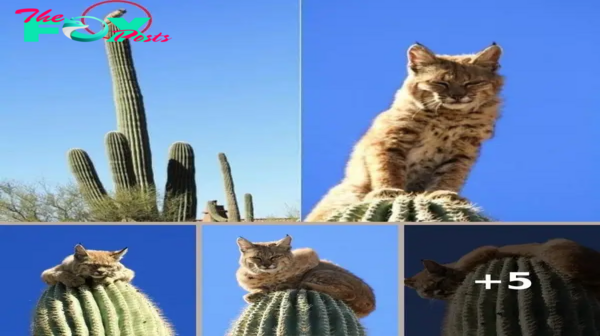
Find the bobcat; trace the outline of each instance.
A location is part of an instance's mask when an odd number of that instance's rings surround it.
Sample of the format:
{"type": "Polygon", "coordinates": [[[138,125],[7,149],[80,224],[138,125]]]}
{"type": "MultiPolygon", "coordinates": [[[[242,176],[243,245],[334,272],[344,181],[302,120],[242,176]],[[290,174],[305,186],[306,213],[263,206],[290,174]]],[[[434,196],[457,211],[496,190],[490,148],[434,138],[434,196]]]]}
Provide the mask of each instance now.
{"type": "Polygon", "coordinates": [[[501,102],[499,95],[503,86],[503,77],[497,72],[502,49],[495,43],[476,54],[462,55],[437,55],[417,42],[408,49],[408,76],[399,90],[391,107],[376,117],[370,128],[355,146],[347,164],[343,180],[329,191],[306,218],[306,222],[324,221],[338,209],[365,200],[388,196],[400,190],[405,192],[446,191],[458,193],[464,184],[471,169],[479,155],[482,143],[493,136],[501,102]]]}
{"type": "Polygon", "coordinates": [[[457,262],[443,265],[431,260],[423,260],[424,270],[412,277],[405,279],[404,283],[407,287],[416,289],[419,295],[424,298],[446,300],[450,299],[468,274],[480,265],[484,264],[492,260],[510,257],[523,257],[538,258],[557,271],[567,277],[579,282],[600,297],[600,252],[594,250],[567,239],[553,239],[543,243],[537,243],[502,246],[504,247],[487,246],[479,247],[460,258],[457,262]]]}
{"type": "Polygon", "coordinates": [[[250,292],[243,297],[249,303],[258,301],[270,292],[292,289],[303,289],[312,290],[327,294],[336,299],[343,301],[355,312],[358,317],[365,317],[375,310],[375,296],[372,288],[361,279],[350,272],[328,261],[320,260],[316,252],[309,248],[291,249],[291,236],[287,235],[283,239],[273,242],[251,242],[241,237],[237,241],[241,254],[239,262],[240,266],[236,275],[239,286],[250,292]]]}
{"type": "Polygon", "coordinates": [[[77,287],[86,284],[87,279],[96,284],[104,284],[113,282],[118,280],[122,281],[131,282],[135,275],[134,271],[125,267],[120,261],[127,252],[127,248],[117,251],[108,251],[86,250],[81,244],[77,244],[73,255],[66,257],[61,264],[46,270],[42,274],[42,280],[49,285],[53,285],[61,283],[68,287],[77,287]]]}

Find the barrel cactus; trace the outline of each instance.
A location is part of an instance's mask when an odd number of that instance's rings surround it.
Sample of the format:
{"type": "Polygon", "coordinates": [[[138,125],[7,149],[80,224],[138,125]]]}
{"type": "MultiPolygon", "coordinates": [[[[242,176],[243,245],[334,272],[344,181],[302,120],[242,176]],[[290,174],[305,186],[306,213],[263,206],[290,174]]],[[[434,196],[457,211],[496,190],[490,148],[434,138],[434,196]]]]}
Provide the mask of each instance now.
{"type": "Polygon", "coordinates": [[[257,335],[268,336],[311,336],[315,335],[324,336],[366,336],[365,330],[352,310],[344,303],[320,292],[301,290],[289,290],[271,293],[260,301],[251,304],[245,309],[229,331],[228,336],[253,336],[257,335]]]}
{"type": "MultiPolygon", "coordinates": [[[[600,335],[600,303],[594,295],[538,259],[521,257],[498,259],[481,265],[468,275],[449,302],[443,329],[443,336],[527,336],[531,335],[566,336],[600,335]],[[508,289],[510,272],[529,272],[529,276],[521,276],[531,281],[531,287],[523,290],[508,289]],[[494,280],[501,280],[502,284],[493,284],[491,289],[485,289],[484,284],[476,284],[475,280],[485,279],[485,274],[490,274],[494,280]]],[[[520,285],[517,281],[511,285],[520,285]]]]}
{"type": "Polygon", "coordinates": [[[170,336],[174,336],[175,332],[156,306],[138,289],[131,284],[119,281],[108,285],[81,286],[76,288],[68,288],[61,284],[49,286],[43,293],[36,306],[32,326],[32,336],[170,336]]]}
{"type": "Polygon", "coordinates": [[[367,195],[364,201],[338,210],[326,220],[330,222],[486,222],[490,220],[474,205],[454,192],[440,191],[417,193],[407,193],[401,190],[393,190],[387,189],[367,195]]]}

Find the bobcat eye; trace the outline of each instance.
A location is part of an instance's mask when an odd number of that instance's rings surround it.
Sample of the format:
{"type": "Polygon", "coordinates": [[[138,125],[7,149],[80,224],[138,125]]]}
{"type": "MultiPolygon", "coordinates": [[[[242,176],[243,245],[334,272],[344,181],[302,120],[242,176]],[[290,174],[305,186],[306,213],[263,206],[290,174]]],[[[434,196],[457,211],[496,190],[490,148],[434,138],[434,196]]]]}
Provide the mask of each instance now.
{"type": "Polygon", "coordinates": [[[251,260],[255,262],[262,262],[262,258],[258,257],[252,257],[251,260]]]}
{"type": "Polygon", "coordinates": [[[271,257],[270,260],[273,261],[278,259],[280,257],[278,256],[273,256],[275,257],[271,257]]]}
{"type": "Polygon", "coordinates": [[[441,86],[445,88],[449,88],[449,84],[447,82],[439,81],[432,81],[431,83],[435,85],[441,86]]]}
{"type": "Polygon", "coordinates": [[[468,82],[463,85],[466,87],[470,87],[478,85],[485,83],[485,81],[470,81],[472,82],[468,82]]]}

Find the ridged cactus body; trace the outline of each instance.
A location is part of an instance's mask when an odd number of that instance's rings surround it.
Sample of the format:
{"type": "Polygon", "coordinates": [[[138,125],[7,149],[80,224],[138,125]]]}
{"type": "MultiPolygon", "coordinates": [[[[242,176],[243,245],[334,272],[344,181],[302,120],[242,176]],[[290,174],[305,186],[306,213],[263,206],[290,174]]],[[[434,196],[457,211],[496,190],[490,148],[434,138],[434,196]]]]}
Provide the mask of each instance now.
{"type": "Polygon", "coordinates": [[[253,336],[257,335],[266,336],[312,336],[316,335],[323,336],[366,336],[365,330],[349,307],[341,301],[335,300],[329,296],[315,291],[297,290],[290,290],[271,293],[260,301],[249,305],[242,313],[229,332],[227,336],[253,336]]]}
{"type": "Polygon", "coordinates": [[[479,209],[467,200],[451,192],[442,191],[419,193],[407,193],[400,190],[394,192],[384,191],[381,196],[372,198],[363,202],[355,204],[339,210],[326,220],[330,222],[486,222],[491,220],[481,214],[479,209]]]}
{"type": "Polygon", "coordinates": [[[226,156],[224,153],[219,153],[218,156],[220,164],[224,182],[225,193],[227,206],[228,210],[228,218],[230,222],[240,222],[241,220],[239,209],[237,201],[233,179],[230,166],[226,156]]]}
{"type": "Polygon", "coordinates": [[[68,288],[61,284],[49,286],[42,295],[36,306],[32,326],[32,336],[171,336],[175,334],[169,323],[162,316],[158,308],[142,293],[135,287],[128,283],[117,282],[109,285],[85,286],[74,288],[68,288]]]}
{"type": "Polygon", "coordinates": [[[579,285],[574,283],[538,259],[521,257],[495,260],[480,266],[468,275],[449,303],[443,328],[445,336],[564,336],[600,336],[600,303],[592,294],[579,285]],[[508,289],[508,285],[522,285],[517,281],[509,282],[511,272],[529,272],[529,275],[520,277],[531,281],[531,287],[523,290],[508,289]],[[501,280],[502,284],[493,284],[491,289],[486,290],[484,284],[475,284],[475,280],[484,280],[487,273],[495,280],[501,280]]]}
{"type": "Polygon", "coordinates": [[[196,219],[197,203],[197,194],[195,178],[195,156],[192,146],[186,143],[180,142],[176,142],[169,148],[169,159],[167,171],[167,181],[165,190],[164,211],[167,216],[172,216],[172,220],[176,222],[187,221],[193,221],[196,219]]]}
{"type": "Polygon", "coordinates": [[[245,219],[244,217],[245,222],[253,222],[254,220],[254,216],[253,199],[251,194],[247,193],[244,195],[245,205],[245,219]]]}
{"type": "MultiPolygon", "coordinates": [[[[156,190],[153,173],[149,136],[143,99],[134,64],[130,40],[120,38],[120,42],[105,42],[111,75],[117,120],[117,131],[109,132],[105,137],[106,148],[116,193],[126,193],[132,192],[147,193],[151,199],[156,197],[156,190]]],[[[197,210],[194,159],[190,144],[175,143],[170,150],[167,182],[162,220],[173,221],[184,221],[195,220],[197,210]]],[[[93,207],[112,207],[116,200],[109,198],[105,188],[99,178],[93,163],[88,154],[82,149],[73,149],[68,152],[68,162],[72,172],[87,203],[93,207]]],[[[158,206],[156,202],[151,202],[147,214],[135,215],[133,220],[141,220],[158,219],[158,206]]],[[[118,10],[109,14],[106,18],[117,18],[125,14],[125,10],[118,10]]],[[[114,24],[109,24],[110,30],[107,36],[112,37],[116,28],[114,24]]]]}

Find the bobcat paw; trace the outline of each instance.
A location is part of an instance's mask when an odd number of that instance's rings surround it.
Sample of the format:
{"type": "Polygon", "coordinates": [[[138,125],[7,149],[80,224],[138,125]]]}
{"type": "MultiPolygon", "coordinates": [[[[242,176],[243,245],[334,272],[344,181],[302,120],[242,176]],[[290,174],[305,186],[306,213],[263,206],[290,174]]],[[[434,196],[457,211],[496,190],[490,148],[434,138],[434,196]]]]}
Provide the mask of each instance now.
{"type": "Polygon", "coordinates": [[[263,298],[267,296],[265,293],[261,292],[252,292],[254,293],[249,293],[243,296],[244,300],[248,303],[254,303],[259,301],[263,298]]]}
{"type": "Polygon", "coordinates": [[[384,199],[393,199],[399,196],[407,194],[404,190],[400,189],[390,188],[384,188],[380,189],[374,190],[368,193],[364,198],[365,201],[368,201],[384,199]]]}

